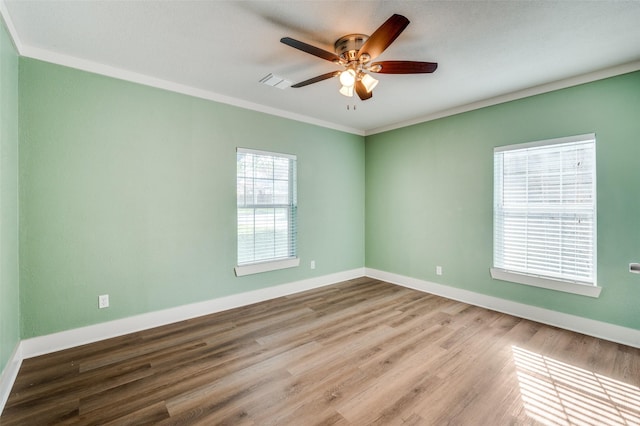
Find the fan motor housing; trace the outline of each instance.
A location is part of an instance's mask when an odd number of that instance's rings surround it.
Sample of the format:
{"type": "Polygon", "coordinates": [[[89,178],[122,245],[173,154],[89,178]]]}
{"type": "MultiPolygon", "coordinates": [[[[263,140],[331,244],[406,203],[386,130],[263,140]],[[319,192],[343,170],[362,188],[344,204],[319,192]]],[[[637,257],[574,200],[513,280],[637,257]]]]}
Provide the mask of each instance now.
{"type": "Polygon", "coordinates": [[[362,34],[350,34],[342,37],[337,40],[334,45],[335,53],[343,59],[348,62],[357,60],[357,56],[358,52],[362,46],[367,40],[369,36],[362,34]]]}

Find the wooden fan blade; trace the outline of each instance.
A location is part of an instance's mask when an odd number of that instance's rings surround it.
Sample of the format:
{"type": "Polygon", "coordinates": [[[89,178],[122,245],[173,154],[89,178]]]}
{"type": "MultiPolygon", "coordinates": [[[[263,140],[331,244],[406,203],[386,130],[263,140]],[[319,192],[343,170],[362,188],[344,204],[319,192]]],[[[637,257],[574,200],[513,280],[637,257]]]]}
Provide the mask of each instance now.
{"type": "Polygon", "coordinates": [[[410,21],[405,17],[398,14],[394,14],[373,33],[363,45],[360,49],[358,54],[358,58],[364,54],[369,55],[369,60],[373,59],[381,54],[400,34],[407,26],[410,21]]]}
{"type": "Polygon", "coordinates": [[[383,61],[370,64],[370,71],[378,73],[389,74],[403,74],[426,73],[433,73],[437,68],[438,64],[431,62],[405,61],[383,61]]]}
{"type": "Polygon", "coordinates": [[[334,77],[340,74],[340,71],[335,71],[327,73],[326,73],[307,80],[301,82],[291,86],[293,88],[298,88],[306,86],[315,83],[334,77]]]}
{"type": "Polygon", "coordinates": [[[285,37],[279,40],[284,44],[326,60],[336,63],[340,63],[340,57],[334,53],[330,52],[297,40],[293,39],[289,37],[285,37]]]}
{"type": "Polygon", "coordinates": [[[355,88],[356,92],[362,101],[372,98],[372,92],[367,92],[365,85],[360,81],[356,81],[355,88]]]}

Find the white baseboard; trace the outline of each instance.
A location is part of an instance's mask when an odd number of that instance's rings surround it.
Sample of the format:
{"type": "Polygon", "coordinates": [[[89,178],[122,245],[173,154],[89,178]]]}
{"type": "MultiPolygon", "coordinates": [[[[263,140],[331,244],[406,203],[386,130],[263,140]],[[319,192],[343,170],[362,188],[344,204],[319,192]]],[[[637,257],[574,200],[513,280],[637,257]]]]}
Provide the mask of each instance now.
{"type": "Polygon", "coordinates": [[[168,324],[239,307],[309,290],[364,276],[365,268],[357,268],[352,270],[340,272],[238,294],[223,297],[139,315],[23,340],[18,344],[0,377],[0,415],[3,410],[17,375],[23,359],[29,358],[127,334],[168,324]]]}
{"type": "Polygon", "coordinates": [[[640,330],[621,326],[520,303],[478,293],[458,288],[417,279],[397,274],[369,268],[365,268],[366,276],[420,291],[429,293],[481,307],[573,331],[633,347],[640,348],[640,330]]]}
{"type": "Polygon", "coordinates": [[[19,341],[0,376],[0,414],[1,414],[7,401],[23,360],[22,351],[22,343],[19,341]]]}
{"type": "Polygon", "coordinates": [[[285,284],[153,312],[24,340],[18,343],[0,378],[0,415],[3,410],[23,359],[28,358],[151,328],[230,309],[236,308],[365,276],[424,292],[433,294],[527,319],[638,348],[640,348],[640,330],[615,325],[481,294],[470,291],[369,268],[355,269],[285,284]]]}
{"type": "Polygon", "coordinates": [[[364,267],[350,270],[299,281],[209,300],[106,322],[28,339],[22,341],[22,355],[24,359],[73,347],[164,325],[209,314],[214,313],[313,289],[364,276],[364,267]]]}

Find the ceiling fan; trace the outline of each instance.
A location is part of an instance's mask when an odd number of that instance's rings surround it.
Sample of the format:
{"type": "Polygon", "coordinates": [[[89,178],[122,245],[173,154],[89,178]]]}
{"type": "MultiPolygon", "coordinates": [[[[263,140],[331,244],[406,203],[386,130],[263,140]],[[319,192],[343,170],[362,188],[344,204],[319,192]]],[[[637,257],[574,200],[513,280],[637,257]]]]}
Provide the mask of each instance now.
{"type": "Polygon", "coordinates": [[[399,74],[432,73],[437,69],[437,63],[431,62],[403,61],[390,61],[370,62],[384,52],[408,25],[410,21],[402,15],[394,14],[386,21],[370,36],[362,34],[348,34],[338,39],[334,45],[335,54],[289,37],[284,37],[280,41],[287,45],[344,67],[342,71],[338,70],[320,75],[293,85],[290,87],[299,88],[337,76],[338,76],[342,85],[339,93],[352,98],[354,90],[362,101],[372,98],[372,91],[379,81],[368,73],[399,74]]]}

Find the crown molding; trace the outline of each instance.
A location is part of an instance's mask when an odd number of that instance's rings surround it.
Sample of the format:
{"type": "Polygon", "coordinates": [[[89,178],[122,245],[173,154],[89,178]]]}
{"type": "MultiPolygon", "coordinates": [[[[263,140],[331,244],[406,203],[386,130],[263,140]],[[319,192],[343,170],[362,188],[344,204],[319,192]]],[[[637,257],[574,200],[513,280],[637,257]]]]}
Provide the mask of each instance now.
{"type": "Polygon", "coordinates": [[[194,87],[115,67],[104,64],[25,45],[20,39],[9,13],[4,0],[0,0],[0,13],[19,55],[30,58],[114,78],[221,103],[288,119],[361,136],[368,136],[434,120],[495,105],[595,81],[640,70],[640,60],[631,62],[536,86],[444,110],[385,126],[371,129],[360,129],[342,125],[287,111],[239,99],[194,87]]]}
{"type": "Polygon", "coordinates": [[[472,103],[456,107],[424,116],[396,123],[391,125],[368,130],[364,133],[368,136],[434,120],[491,106],[550,92],[616,76],[640,70],[640,60],[568,78],[509,93],[472,103]]]}
{"type": "Polygon", "coordinates": [[[212,101],[301,122],[357,135],[364,136],[364,130],[340,125],[311,117],[238,99],[213,92],[131,71],[43,49],[33,47],[23,44],[12,21],[4,0],[0,0],[0,15],[5,24],[15,48],[20,56],[38,60],[135,83],[212,101]]]}
{"type": "Polygon", "coordinates": [[[467,104],[386,126],[364,130],[317,119],[312,117],[235,98],[206,90],[103,64],[26,45],[21,41],[7,8],[4,0],[0,0],[0,13],[19,55],[25,57],[144,85],[237,107],[279,117],[361,136],[368,136],[434,120],[486,107],[562,89],[640,70],[640,60],[536,86],[467,104]]]}
{"type": "Polygon", "coordinates": [[[23,45],[21,56],[101,75],[194,97],[212,101],[301,122],[357,135],[364,136],[363,130],[336,124],[311,117],[239,99],[194,87],[115,67],[43,49],[23,45]]]}
{"type": "Polygon", "coordinates": [[[20,56],[23,50],[23,45],[17,33],[16,29],[9,13],[4,0],[0,0],[0,16],[6,27],[8,31],[13,44],[17,51],[20,56]]]}

